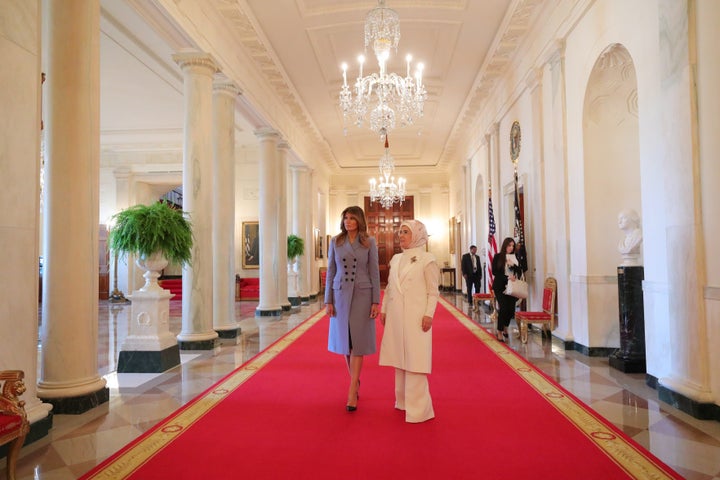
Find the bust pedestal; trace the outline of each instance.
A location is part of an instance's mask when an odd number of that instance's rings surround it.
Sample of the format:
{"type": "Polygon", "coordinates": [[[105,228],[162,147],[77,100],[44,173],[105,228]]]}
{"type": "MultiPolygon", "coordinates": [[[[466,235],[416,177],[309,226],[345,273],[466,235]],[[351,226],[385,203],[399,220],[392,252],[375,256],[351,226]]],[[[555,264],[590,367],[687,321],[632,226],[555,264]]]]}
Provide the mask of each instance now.
{"type": "Polygon", "coordinates": [[[620,348],[611,354],[609,361],[610,366],[626,373],[646,373],[646,365],[644,325],[644,314],[642,284],[644,277],[644,268],[640,266],[621,266],[617,267],[618,279],[619,316],[620,348]]]}

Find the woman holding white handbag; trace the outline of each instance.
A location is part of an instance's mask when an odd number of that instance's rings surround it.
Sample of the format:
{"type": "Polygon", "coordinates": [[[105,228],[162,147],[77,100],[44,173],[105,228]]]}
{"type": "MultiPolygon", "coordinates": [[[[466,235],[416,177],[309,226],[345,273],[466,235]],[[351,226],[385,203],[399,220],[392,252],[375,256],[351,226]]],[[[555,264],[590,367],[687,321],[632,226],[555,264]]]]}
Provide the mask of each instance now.
{"type": "Polygon", "coordinates": [[[492,287],[498,304],[497,327],[496,331],[497,339],[502,342],[506,342],[508,338],[508,328],[510,321],[514,315],[516,303],[519,298],[505,293],[509,282],[515,282],[522,274],[522,269],[519,267],[517,259],[514,253],[515,249],[515,240],[511,237],[506,237],[503,242],[500,251],[493,257],[492,264],[492,270],[494,278],[492,287]]]}

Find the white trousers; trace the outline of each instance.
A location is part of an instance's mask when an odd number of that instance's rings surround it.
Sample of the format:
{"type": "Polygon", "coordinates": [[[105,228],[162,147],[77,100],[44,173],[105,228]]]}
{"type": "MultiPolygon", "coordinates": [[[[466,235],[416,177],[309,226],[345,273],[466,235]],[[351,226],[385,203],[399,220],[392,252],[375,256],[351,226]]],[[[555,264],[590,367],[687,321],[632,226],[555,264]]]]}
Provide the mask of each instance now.
{"type": "Polygon", "coordinates": [[[434,412],[427,378],[427,374],[419,373],[415,373],[395,368],[395,398],[396,396],[395,408],[406,411],[406,422],[413,423],[419,423],[434,418],[434,412]]]}

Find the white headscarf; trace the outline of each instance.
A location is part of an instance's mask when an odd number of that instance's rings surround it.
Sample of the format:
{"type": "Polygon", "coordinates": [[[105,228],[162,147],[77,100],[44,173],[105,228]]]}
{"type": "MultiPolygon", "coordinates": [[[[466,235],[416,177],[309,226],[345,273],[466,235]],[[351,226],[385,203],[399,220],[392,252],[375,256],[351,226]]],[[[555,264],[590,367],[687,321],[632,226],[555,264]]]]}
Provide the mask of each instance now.
{"type": "Polygon", "coordinates": [[[408,249],[414,248],[422,246],[426,244],[428,240],[428,236],[427,231],[425,225],[421,222],[417,220],[406,220],[401,223],[400,228],[404,225],[408,227],[411,231],[412,235],[411,243],[408,247],[408,249]]]}

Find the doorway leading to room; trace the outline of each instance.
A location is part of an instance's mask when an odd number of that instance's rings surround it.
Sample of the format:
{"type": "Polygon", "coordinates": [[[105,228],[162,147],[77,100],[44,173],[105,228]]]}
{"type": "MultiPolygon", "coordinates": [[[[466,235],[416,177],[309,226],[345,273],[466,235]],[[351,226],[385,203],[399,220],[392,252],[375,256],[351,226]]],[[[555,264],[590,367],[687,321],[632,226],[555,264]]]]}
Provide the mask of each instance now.
{"type": "Polygon", "coordinates": [[[392,209],[385,209],[377,202],[370,203],[370,197],[366,196],[364,200],[364,209],[366,217],[369,234],[375,238],[377,243],[379,260],[380,280],[383,287],[387,284],[388,274],[388,265],[394,254],[401,252],[398,238],[396,234],[402,221],[414,219],[414,200],[412,196],[407,196],[402,204],[393,204],[392,209]]]}

